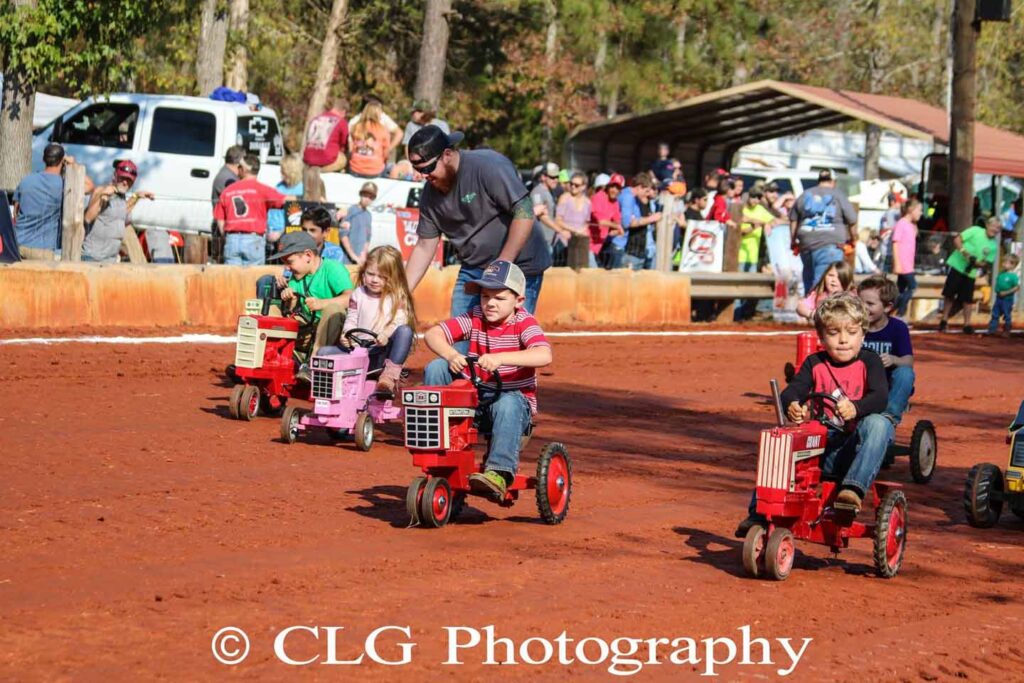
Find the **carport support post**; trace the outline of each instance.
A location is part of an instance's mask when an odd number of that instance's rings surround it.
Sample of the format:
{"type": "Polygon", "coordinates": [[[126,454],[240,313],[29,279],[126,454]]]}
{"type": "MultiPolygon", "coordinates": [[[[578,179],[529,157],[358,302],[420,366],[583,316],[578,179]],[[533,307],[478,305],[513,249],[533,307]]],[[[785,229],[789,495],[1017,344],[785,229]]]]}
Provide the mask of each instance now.
{"type": "Polygon", "coordinates": [[[980,30],[980,22],[976,21],[976,0],[955,0],[953,19],[953,59],[952,92],[950,118],[949,225],[951,232],[960,232],[969,227],[972,221],[973,197],[974,128],[976,101],[976,45],[980,30]]]}
{"type": "Polygon", "coordinates": [[[65,261],[80,261],[82,246],[85,234],[84,216],[85,206],[85,169],[83,165],[76,163],[70,163],[64,167],[64,189],[62,215],[61,259],[65,261]]]}
{"type": "Polygon", "coordinates": [[[675,224],[676,204],[679,200],[670,193],[662,193],[661,200],[662,208],[662,216],[656,227],[656,251],[655,270],[662,272],[671,272],[672,243],[675,224]]]}

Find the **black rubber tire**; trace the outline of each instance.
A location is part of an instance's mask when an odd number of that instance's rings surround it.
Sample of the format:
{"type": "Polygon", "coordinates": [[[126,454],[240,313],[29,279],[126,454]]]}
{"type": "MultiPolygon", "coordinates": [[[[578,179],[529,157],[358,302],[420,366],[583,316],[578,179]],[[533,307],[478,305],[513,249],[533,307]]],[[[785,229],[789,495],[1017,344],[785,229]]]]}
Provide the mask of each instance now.
{"type": "Polygon", "coordinates": [[[328,428],[325,431],[329,437],[334,441],[343,441],[349,438],[350,434],[350,431],[346,429],[328,428]]]}
{"type": "Polygon", "coordinates": [[[907,537],[908,520],[907,511],[907,500],[902,490],[890,490],[882,499],[876,511],[876,521],[873,551],[873,556],[876,572],[881,578],[893,578],[898,574],[905,556],[907,537]],[[902,532],[897,531],[898,555],[893,563],[888,548],[888,543],[891,525],[895,519],[900,519],[902,523],[902,532]],[[894,514],[894,508],[899,508],[899,515],[894,514]]]}
{"type": "Polygon", "coordinates": [[[303,411],[300,407],[292,405],[285,408],[281,418],[280,431],[280,435],[283,442],[288,444],[292,444],[296,441],[297,435],[297,430],[293,429],[294,426],[302,416],[303,411]]]}
{"type": "Polygon", "coordinates": [[[933,423],[927,420],[921,420],[915,424],[912,435],[909,448],[910,467],[912,477],[916,483],[925,484],[932,480],[937,462],[937,439],[933,423]]]}
{"type": "Polygon", "coordinates": [[[765,542],[766,528],[756,523],[748,529],[742,548],[742,561],[744,569],[749,577],[757,578],[762,575],[762,569],[761,565],[765,547],[765,542]]]}
{"type": "Polygon", "coordinates": [[[228,401],[228,408],[230,416],[236,420],[242,419],[240,405],[242,392],[246,389],[245,384],[236,384],[232,389],[228,401]]]}
{"type": "Polygon", "coordinates": [[[356,446],[361,450],[365,452],[369,451],[372,447],[374,442],[374,427],[372,418],[368,412],[361,412],[358,415],[353,431],[354,438],[356,446]]]}
{"type": "Polygon", "coordinates": [[[260,402],[260,410],[262,415],[274,417],[282,415],[287,405],[287,397],[280,397],[278,400],[279,405],[276,407],[273,406],[273,400],[271,396],[261,393],[260,402]]]}
{"type": "Polygon", "coordinates": [[[452,493],[452,499],[448,522],[450,523],[455,522],[465,509],[467,497],[465,493],[452,493]]]}
{"type": "Polygon", "coordinates": [[[420,522],[423,526],[431,528],[439,528],[445,526],[449,521],[452,508],[452,497],[450,487],[446,479],[442,477],[433,477],[427,481],[419,501],[420,522]],[[436,509],[434,503],[435,499],[439,501],[436,509]]]}
{"type": "Polygon", "coordinates": [[[257,386],[249,385],[244,388],[241,395],[239,403],[239,412],[243,420],[250,421],[255,420],[260,414],[261,394],[260,390],[257,386]]]}
{"type": "Polygon", "coordinates": [[[240,381],[236,372],[236,368],[235,364],[228,364],[225,369],[225,375],[227,379],[233,383],[239,383],[240,381]]]}
{"type": "Polygon", "coordinates": [[[420,521],[419,514],[419,506],[420,494],[427,480],[426,476],[417,476],[412,481],[407,489],[406,502],[406,509],[410,519],[410,525],[416,524],[420,521]]]}
{"type": "Polygon", "coordinates": [[[795,541],[792,533],[789,529],[781,528],[775,528],[769,536],[764,553],[764,563],[767,576],[777,581],[783,581],[788,578],[795,560],[795,541]]]}
{"type": "Polygon", "coordinates": [[[1020,519],[1024,519],[1024,494],[1017,494],[1007,498],[1007,503],[1010,511],[1020,519]]]}
{"type": "Polygon", "coordinates": [[[567,450],[563,443],[553,442],[545,446],[538,459],[537,470],[536,502],[538,511],[543,520],[550,525],[560,524],[568,515],[572,492],[572,463],[567,450]],[[554,480],[548,481],[554,475],[554,480]]]}
{"type": "Polygon", "coordinates": [[[1002,510],[1002,500],[1003,480],[1001,471],[996,465],[989,463],[980,463],[971,468],[966,479],[963,502],[968,522],[972,526],[979,528],[988,528],[996,525],[1002,510]]]}

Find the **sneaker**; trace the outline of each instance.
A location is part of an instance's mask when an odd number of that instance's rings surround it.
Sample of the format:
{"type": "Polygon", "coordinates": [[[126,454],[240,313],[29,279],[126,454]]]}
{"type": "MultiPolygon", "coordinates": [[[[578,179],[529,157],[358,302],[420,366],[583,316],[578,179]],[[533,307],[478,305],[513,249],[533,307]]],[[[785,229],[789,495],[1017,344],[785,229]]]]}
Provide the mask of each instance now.
{"type": "Polygon", "coordinates": [[[971,335],[975,334],[975,329],[974,327],[969,325],[965,325],[962,330],[964,334],[971,335]]]}
{"type": "Polygon", "coordinates": [[[861,497],[853,489],[842,489],[836,497],[834,507],[837,509],[848,510],[856,512],[860,511],[862,503],[861,497]]]}
{"type": "Polygon", "coordinates": [[[762,516],[755,513],[750,515],[740,523],[734,533],[735,538],[745,538],[751,528],[758,525],[765,526],[767,525],[767,520],[762,516]]]}
{"type": "Polygon", "coordinates": [[[938,327],[938,332],[946,332],[948,327],[948,321],[944,320],[940,320],[938,327]]]}
{"type": "Polygon", "coordinates": [[[471,490],[475,493],[499,501],[503,499],[506,493],[507,485],[505,478],[501,473],[493,470],[489,470],[482,473],[476,473],[472,474],[468,477],[471,490]]]}

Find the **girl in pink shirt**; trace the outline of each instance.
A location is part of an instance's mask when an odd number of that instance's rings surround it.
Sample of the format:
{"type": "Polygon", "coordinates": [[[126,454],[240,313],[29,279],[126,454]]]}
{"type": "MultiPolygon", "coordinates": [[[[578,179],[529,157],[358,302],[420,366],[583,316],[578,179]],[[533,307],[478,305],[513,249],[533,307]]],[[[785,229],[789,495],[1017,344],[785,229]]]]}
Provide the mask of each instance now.
{"type": "Polygon", "coordinates": [[[846,261],[837,261],[828,267],[812,291],[797,304],[797,313],[808,321],[813,322],[813,317],[818,303],[826,297],[848,291],[853,283],[853,270],[846,261]]]}
{"type": "Polygon", "coordinates": [[[895,225],[892,236],[893,250],[893,271],[897,276],[897,285],[899,293],[896,303],[897,316],[905,317],[909,303],[916,288],[915,264],[918,229],[917,224],[921,217],[923,208],[921,202],[916,199],[911,199],[903,205],[902,216],[895,225]]]}
{"type": "Polygon", "coordinates": [[[348,350],[353,345],[344,335],[351,330],[358,328],[372,331],[376,338],[376,345],[370,349],[370,370],[382,369],[377,385],[377,393],[393,395],[404,364],[413,345],[416,320],[412,297],[409,289],[400,251],[390,246],[381,246],[370,251],[359,272],[360,285],[352,292],[342,334],[341,345],[348,350]]]}

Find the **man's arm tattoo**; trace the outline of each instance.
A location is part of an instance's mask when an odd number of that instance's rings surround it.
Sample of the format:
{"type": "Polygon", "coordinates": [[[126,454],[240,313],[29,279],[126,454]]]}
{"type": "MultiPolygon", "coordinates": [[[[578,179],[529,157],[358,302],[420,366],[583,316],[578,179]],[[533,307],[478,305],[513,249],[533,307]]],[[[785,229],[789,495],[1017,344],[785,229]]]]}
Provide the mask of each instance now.
{"type": "Polygon", "coordinates": [[[525,195],[523,199],[516,203],[512,208],[513,219],[530,219],[534,218],[533,203],[529,195],[525,195]]]}

